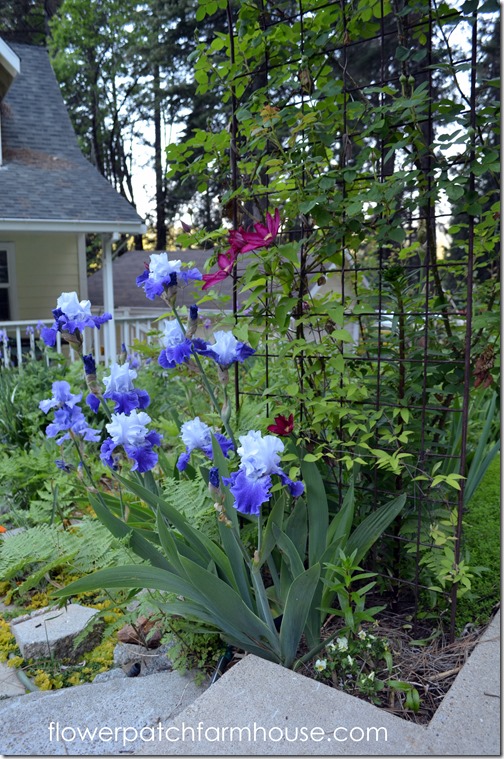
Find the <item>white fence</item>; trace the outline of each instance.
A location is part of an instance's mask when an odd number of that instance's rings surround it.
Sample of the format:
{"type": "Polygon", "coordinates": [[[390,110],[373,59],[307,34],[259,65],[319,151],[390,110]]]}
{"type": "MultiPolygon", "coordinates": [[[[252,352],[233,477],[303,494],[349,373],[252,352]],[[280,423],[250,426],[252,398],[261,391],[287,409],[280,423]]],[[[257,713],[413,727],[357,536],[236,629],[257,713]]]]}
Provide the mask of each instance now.
{"type": "MultiPolygon", "coordinates": [[[[99,329],[85,329],[83,336],[83,345],[84,353],[93,353],[96,362],[108,364],[116,358],[111,352],[110,348],[111,342],[107,339],[110,330],[115,328],[115,342],[120,352],[122,343],[130,350],[135,339],[150,342],[152,338],[149,332],[156,328],[154,315],[142,316],[135,316],[115,315],[113,322],[106,323],[99,329]]],[[[41,356],[40,352],[37,348],[39,327],[42,325],[50,327],[53,320],[23,320],[0,322],[0,364],[4,366],[20,365],[41,356]]],[[[58,332],[54,351],[65,356],[72,362],[78,360],[78,355],[61,337],[58,332]]],[[[45,351],[45,360],[49,362],[49,354],[45,351]]]]}

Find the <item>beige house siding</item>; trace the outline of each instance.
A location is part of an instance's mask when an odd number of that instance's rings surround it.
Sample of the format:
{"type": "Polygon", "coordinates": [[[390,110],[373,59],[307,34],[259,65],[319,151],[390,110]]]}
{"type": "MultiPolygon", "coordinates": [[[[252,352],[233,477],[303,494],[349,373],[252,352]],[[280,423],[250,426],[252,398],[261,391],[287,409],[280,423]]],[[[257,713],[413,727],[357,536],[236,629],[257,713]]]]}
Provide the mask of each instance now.
{"type": "Polygon", "coordinates": [[[7,235],[0,233],[0,242],[9,242],[14,245],[15,255],[15,266],[16,292],[11,292],[11,298],[17,298],[17,320],[34,319],[50,319],[58,297],[63,291],[77,291],[80,297],[86,297],[86,293],[81,295],[80,289],[82,266],[79,261],[79,248],[82,256],[82,242],[79,246],[79,235],[60,233],[14,233],[7,235]]]}

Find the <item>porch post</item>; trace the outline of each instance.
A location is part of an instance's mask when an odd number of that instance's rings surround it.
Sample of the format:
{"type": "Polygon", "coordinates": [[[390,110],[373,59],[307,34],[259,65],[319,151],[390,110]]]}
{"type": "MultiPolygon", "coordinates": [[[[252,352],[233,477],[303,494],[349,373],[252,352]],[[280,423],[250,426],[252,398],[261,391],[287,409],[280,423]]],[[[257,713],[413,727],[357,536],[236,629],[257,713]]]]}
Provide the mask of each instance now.
{"type": "MultiPolygon", "coordinates": [[[[114,298],[113,281],[112,258],[112,234],[104,234],[102,237],[103,261],[102,269],[103,273],[103,293],[104,311],[110,313],[114,316],[114,298]]],[[[114,320],[104,323],[101,328],[104,332],[105,363],[107,366],[112,362],[116,360],[117,353],[115,324],[114,320]]]]}

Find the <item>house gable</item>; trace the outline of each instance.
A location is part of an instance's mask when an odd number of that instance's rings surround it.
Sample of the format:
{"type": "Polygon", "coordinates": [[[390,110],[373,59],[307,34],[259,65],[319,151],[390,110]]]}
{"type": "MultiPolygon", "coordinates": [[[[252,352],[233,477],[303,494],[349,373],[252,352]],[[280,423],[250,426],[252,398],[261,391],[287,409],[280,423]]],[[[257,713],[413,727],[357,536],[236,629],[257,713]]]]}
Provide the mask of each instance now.
{"type": "Polygon", "coordinates": [[[9,230],[140,233],[145,230],[142,220],[129,202],[119,194],[84,156],[81,152],[46,50],[35,46],[13,43],[7,47],[20,62],[20,73],[13,78],[1,104],[1,130],[4,160],[0,168],[0,231],[9,230]]]}

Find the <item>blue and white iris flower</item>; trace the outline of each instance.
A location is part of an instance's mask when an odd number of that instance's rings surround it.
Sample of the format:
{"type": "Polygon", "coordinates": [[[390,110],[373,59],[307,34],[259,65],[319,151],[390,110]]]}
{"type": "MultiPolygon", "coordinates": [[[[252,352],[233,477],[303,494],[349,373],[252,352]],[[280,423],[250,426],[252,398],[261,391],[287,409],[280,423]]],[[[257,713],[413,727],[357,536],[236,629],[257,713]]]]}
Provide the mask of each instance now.
{"type": "Polygon", "coordinates": [[[256,351],[246,344],[237,340],[231,332],[222,331],[218,331],[214,333],[214,344],[208,344],[204,350],[198,350],[198,352],[215,360],[221,368],[226,368],[235,362],[242,362],[247,358],[254,354],[256,351]]]}
{"type": "Polygon", "coordinates": [[[137,372],[127,362],[121,365],[114,363],[110,366],[110,375],[103,378],[103,382],[106,388],[104,395],[104,399],[109,399],[114,401],[116,405],[114,410],[116,414],[123,413],[128,414],[135,409],[144,409],[150,404],[150,398],[147,391],[134,388],[133,381],[137,376],[137,372]]]}
{"type": "Polygon", "coordinates": [[[182,364],[190,358],[192,351],[192,343],[185,335],[183,330],[177,320],[165,320],[161,340],[164,347],[159,356],[158,362],[163,368],[172,369],[178,364],[182,364]]]}
{"type": "Polygon", "coordinates": [[[52,384],[53,398],[40,401],[39,407],[45,414],[55,407],[54,420],[46,428],[47,437],[54,438],[61,433],[64,434],[55,441],[59,444],[70,438],[70,432],[83,437],[86,441],[95,442],[99,440],[100,432],[89,427],[81,409],[78,404],[82,398],[82,394],[71,394],[69,382],[64,381],[57,381],[52,384]]]}
{"type": "MultiPolygon", "coordinates": [[[[188,465],[192,451],[197,449],[202,451],[209,459],[213,459],[212,440],[212,432],[209,426],[200,420],[198,416],[193,419],[183,424],[181,428],[181,437],[186,448],[185,452],[181,454],[177,462],[177,467],[179,471],[184,471],[188,465]]],[[[224,455],[227,457],[229,450],[234,449],[233,443],[220,433],[213,433],[224,455]]]]}
{"type": "Polygon", "coordinates": [[[141,474],[148,471],[157,464],[158,456],[153,450],[153,446],[161,444],[161,436],[153,430],[149,431],[146,426],[152,421],[147,413],[133,409],[129,415],[124,413],[113,413],[111,422],[105,426],[110,436],[101,446],[100,455],[102,461],[113,469],[117,468],[116,459],[113,453],[118,446],[122,446],[128,457],[134,460],[132,471],[138,470],[141,474]]]}
{"type": "Polygon", "coordinates": [[[182,260],[176,260],[170,261],[166,252],[151,255],[149,265],[142,274],[138,276],[136,280],[137,286],[143,286],[147,298],[153,300],[171,288],[176,287],[179,277],[186,284],[191,280],[201,280],[202,276],[197,268],[187,269],[182,269],[182,260]]]}
{"type": "Polygon", "coordinates": [[[108,321],[112,318],[111,314],[105,313],[100,316],[95,316],[91,314],[91,304],[89,300],[78,301],[77,292],[64,292],[59,297],[57,301],[57,306],[52,312],[55,320],[52,327],[42,327],[41,332],[41,336],[45,344],[51,347],[55,347],[57,333],[75,334],[77,332],[81,332],[85,327],[100,328],[101,324],[108,321]]]}
{"type": "Polygon", "coordinates": [[[240,512],[246,514],[259,515],[261,506],[270,500],[272,483],[271,476],[277,475],[293,497],[299,497],[304,491],[304,486],[302,482],[292,482],[280,467],[280,455],[284,449],[284,443],[278,438],[271,435],[262,436],[259,431],[251,431],[246,435],[239,438],[241,445],[237,450],[240,460],[240,466],[237,472],[233,472],[229,478],[223,478],[223,483],[228,486],[235,499],[234,507],[240,512]]]}

